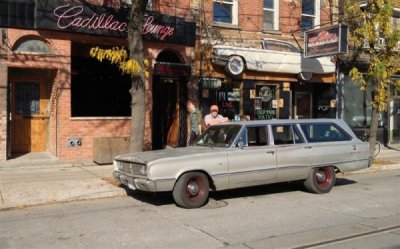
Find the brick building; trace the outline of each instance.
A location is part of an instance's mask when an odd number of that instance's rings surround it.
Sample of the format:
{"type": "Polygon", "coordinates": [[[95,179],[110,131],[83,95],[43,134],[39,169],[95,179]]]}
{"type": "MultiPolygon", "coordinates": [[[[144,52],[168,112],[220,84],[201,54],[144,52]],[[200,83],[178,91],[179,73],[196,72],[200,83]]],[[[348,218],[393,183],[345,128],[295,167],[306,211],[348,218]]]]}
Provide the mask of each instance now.
{"type": "MultiPolygon", "coordinates": [[[[286,46],[294,46],[289,49],[302,51],[304,44],[304,31],[315,28],[319,29],[337,24],[338,14],[337,2],[325,0],[309,0],[305,1],[295,0],[240,1],[236,0],[216,1],[207,1],[204,6],[199,6],[198,20],[201,38],[196,47],[197,63],[196,67],[200,83],[200,96],[203,112],[207,112],[210,105],[216,104],[220,107],[222,114],[232,119],[242,116],[247,116],[253,119],[309,118],[335,117],[336,110],[335,105],[336,92],[335,85],[336,79],[334,70],[335,66],[333,62],[329,73],[313,73],[311,78],[305,80],[300,73],[289,73],[284,70],[268,68],[247,70],[250,66],[246,60],[251,60],[254,58],[243,58],[245,68],[243,73],[234,77],[225,71],[223,66],[212,63],[212,53],[218,45],[229,45],[242,56],[244,48],[250,50],[259,61],[251,61],[260,67],[264,67],[265,61],[261,55],[257,55],[258,51],[266,58],[273,55],[262,51],[268,46],[272,47],[275,40],[285,41],[286,46]],[[267,99],[260,96],[266,94],[272,98],[267,99]]],[[[287,67],[291,62],[287,61],[282,63],[281,67],[287,67]]],[[[287,56],[282,52],[282,57],[287,56]]]]}
{"type": "MultiPolygon", "coordinates": [[[[100,163],[109,162],[112,154],[126,150],[127,142],[130,133],[131,101],[129,90],[131,86],[130,78],[121,74],[116,67],[105,62],[100,62],[88,56],[90,49],[97,46],[104,48],[127,46],[127,24],[129,16],[130,6],[118,1],[28,1],[18,1],[0,0],[1,49],[0,54],[0,111],[1,115],[0,134],[0,160],[5,160],[21,153],[48,151],[62,160],[96,160],[100,163]],[[103,152],[96,155],[96,148],[103,152]]],[[[186,143],[184,131],[172,138],[168,134],[171,125],[175,119],[186,119],[185,103],[193,84],[192,71],[193,50],[195,41],[195,24],[188,13],[189,1],[180,1],[177,5],[160,4],[156,5],[149,4],[143,30],[144,46],[144,55],[150,62],[150,77],[145,81],[146,95],[145,145],[147,149],[162,147],[169,143],[186,143]],[[153,134],[153,123],[157,128],[153,134]]]]}
{"type": "MultiPolygon", "coordinates": [[[[97,61],[89,56],[89,49],[96,46],[102,47],[127,46],[125,26],[129,15],[129,1],[109,0],[74,1],[18,0],[0,0],[0,114],[0,160],[6,160],[16,154],[38,151],[47,151],[63,160],[94,160],[101,163],[109,161],[113,153],[123,149],[130,132],[130,79],[123,75],[112,65],[97,61]],[[101,159],[96,151],[99,147],[110,154],[101,159]]],[[[159,149],[167,146],[184,146],[186,142],[186,129],[187,120],[185,104],[188,98],[197,99],[205,116],[211,104],[219,104],[222,113],[232,119],[245,115],[253,119],[280,118],[335,117],[335,73],[313,74],[310,79],[304,80],[298,74],[269,71],[265,72],[246,70],[237,77],[232,77],[221,67],[211,62],[212,47],[217,44],[260,49],[265,38],[285,41],[298,49],[302,48],[304,30],[336,24],[337,11],[336,0],[254,0],[250,1],[228,0],[219,1],[189,0],[174,1],[154,0],[148,3],[149,11],[145,21],[148,26],[144,30],[144,55],[150,62],[150,76],[146,81],[145,149],[159,149]],[[260,94],[268,94],[271,98],[266,102],[259,102],[260,94]]]]}

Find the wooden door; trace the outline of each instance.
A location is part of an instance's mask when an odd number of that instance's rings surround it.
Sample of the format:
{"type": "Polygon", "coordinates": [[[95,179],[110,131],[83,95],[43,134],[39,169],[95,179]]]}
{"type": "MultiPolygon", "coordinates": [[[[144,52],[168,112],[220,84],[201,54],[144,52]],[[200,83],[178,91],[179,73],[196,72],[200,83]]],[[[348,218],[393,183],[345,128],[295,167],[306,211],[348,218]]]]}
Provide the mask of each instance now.
{"type": "Polygon", "coordinates": [[[11,115],[11,145],[12,153],[17,153],[40,152],[45,151],[46,147],[46,130],[48,119],[48,115],[45,114],[45,109],[48,102],[45,97],[45,89],[44,84],[40,82],[25,81],[23,82],[12,82],[11,115]]]}

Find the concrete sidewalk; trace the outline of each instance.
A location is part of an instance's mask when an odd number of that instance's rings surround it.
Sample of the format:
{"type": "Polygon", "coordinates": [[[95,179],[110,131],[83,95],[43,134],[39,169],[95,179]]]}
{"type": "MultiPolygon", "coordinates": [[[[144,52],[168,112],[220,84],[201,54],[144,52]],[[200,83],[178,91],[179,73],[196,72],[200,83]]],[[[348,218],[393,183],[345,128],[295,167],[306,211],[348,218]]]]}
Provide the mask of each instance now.
{"type": "Polygon", "coordinates": [[[12,208],[19,208],[27,206],[81,200],[121,196],[126,196],[126,191],[122,188],[117,186],[112,176],[113,169],[113,165],[103,165],[99,166],[89,162],[72,163],[60,162],[42,155],[40,159],[22,160],[4,162],[0,163],[0,210],[12,208]]]}
{"type": "MultiPolygon", "coordinates": [[[[33,153],[10,160],[6,162],[0,162],[0,210],[4,210],[12,208],[21,208],[26,206],[91,199],[122,196],[126,196],[127,194],[123,187],[118,187],[112,176],[113,165],[103,165],[99,166],[92,162],[77,162],[73,163],[61,162],[47,153],[33,153]]],[[[378,172],[384,170],[391,170],[400,169],[400,151],[384,148],[380,156],[373,164],[371,168],[350,173],[352,174],[378,172]]]]}

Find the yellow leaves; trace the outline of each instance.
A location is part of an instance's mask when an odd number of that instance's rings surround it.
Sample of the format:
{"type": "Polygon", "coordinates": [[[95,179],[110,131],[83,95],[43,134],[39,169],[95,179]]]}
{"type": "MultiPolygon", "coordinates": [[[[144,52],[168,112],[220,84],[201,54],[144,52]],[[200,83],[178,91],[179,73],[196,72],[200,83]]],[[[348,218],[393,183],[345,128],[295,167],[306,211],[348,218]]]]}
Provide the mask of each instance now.
{"type": "Polygon", "coordinates": [[[142,72],[147,79],[150,75],[147,69],[151,63],[146,59],[143,62],[143,66],[137,61],[133,59],[128,59],[128,53],[124,48],[114,47],[111,49],[102,49],[98,47],[95,47],[90,49],[90,56],[96,59],[101,62],[104,60],[106,60],[113,64],[118,64],[119,68],[124,74],[128,74],[132,76],[137,76],[142,72]]]}

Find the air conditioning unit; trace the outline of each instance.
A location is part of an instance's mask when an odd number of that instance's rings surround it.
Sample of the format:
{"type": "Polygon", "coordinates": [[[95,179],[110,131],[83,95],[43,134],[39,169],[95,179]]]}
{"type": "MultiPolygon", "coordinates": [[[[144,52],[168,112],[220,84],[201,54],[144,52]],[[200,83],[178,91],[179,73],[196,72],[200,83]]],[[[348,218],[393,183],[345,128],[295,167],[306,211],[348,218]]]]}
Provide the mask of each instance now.
{"type": "Polygon", "coordinates": [[[400,51],[400,41],[398,41],[396,46],[394,50],[399,51],[400,51]]]}
{"type": "Polygon", "coordinates": [[[385,39],[386,38],[379,38],[378,41],[377,47],[380,48],[384,48],[386,46],[385,39]]]}
{"type": "Polygon", "coordinates": [[[370,42],[366,39],[364,39],[364,41],[363,48],[367,49],[370,48],[369,43],[370,42]]]}

